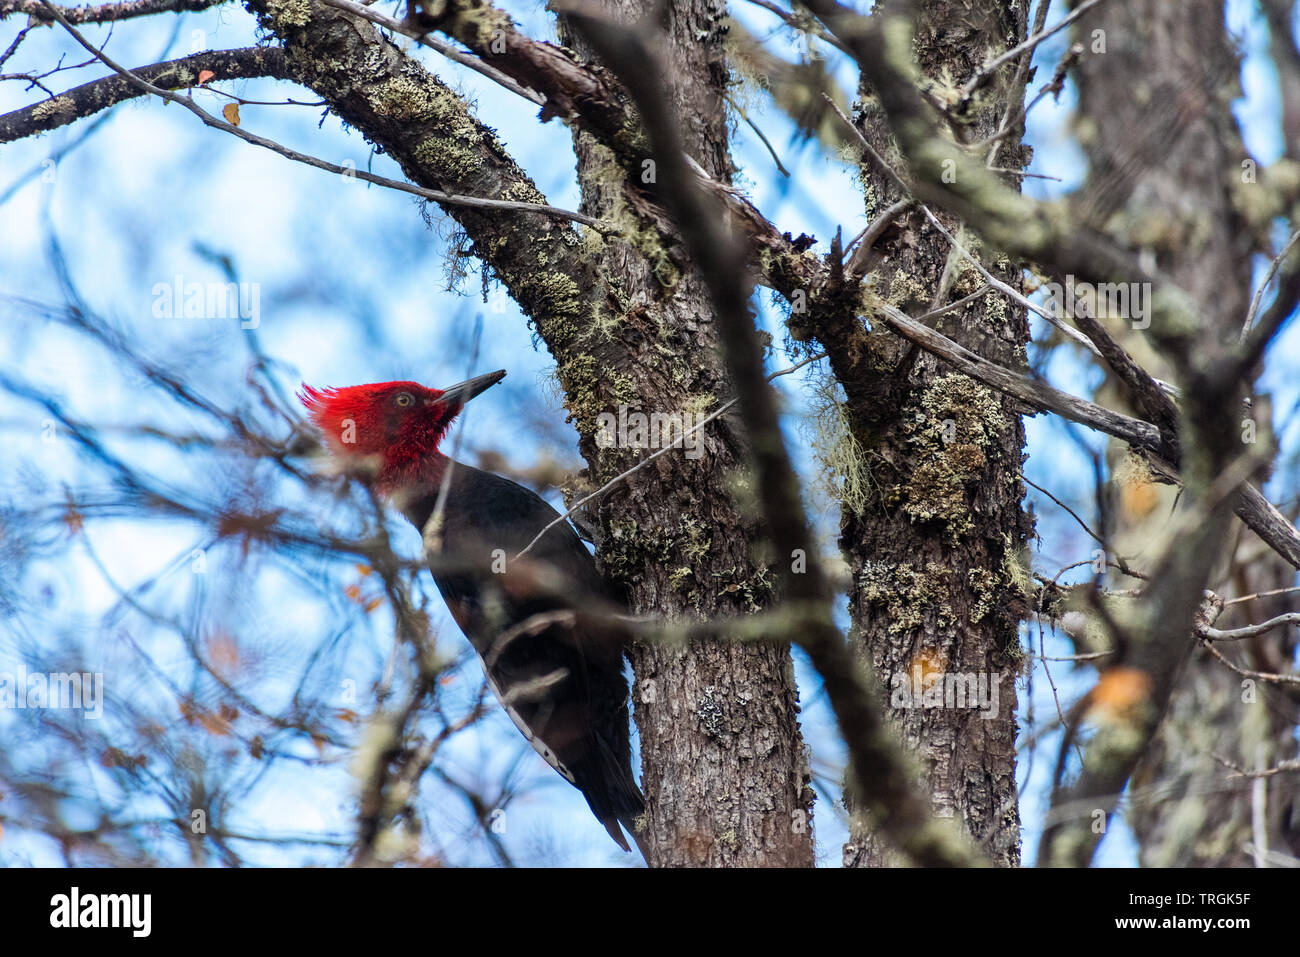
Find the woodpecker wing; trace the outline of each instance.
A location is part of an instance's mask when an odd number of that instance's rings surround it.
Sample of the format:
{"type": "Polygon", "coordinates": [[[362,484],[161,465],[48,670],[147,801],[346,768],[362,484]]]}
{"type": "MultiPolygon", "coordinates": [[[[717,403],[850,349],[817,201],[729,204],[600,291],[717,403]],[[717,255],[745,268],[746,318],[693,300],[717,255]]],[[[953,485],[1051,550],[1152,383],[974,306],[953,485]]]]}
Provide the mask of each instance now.
{"type": "MultiPolygon", "coordinates": [[[[626,682],[621,645],[613,629],[594,627],[573,616],[585,599],[608,597],[591,555],[566,521],[555,526],[517,563],[512,560],[558,513],[535,493],[505,478],[458,463],[449,463],[452,473],[443,513],[441,548],[430,560],[432,574],[453,616],[478,653],[492,689],[519,730],[545,760],[583,793],[593,812],[624,851],[629,849],[619,824],[636,836],[635,821],[645,808],[631,771],[626,682]]],[[[402,510],[423,531],[437,504],[437,488],[409,501],[402,510]]]]}

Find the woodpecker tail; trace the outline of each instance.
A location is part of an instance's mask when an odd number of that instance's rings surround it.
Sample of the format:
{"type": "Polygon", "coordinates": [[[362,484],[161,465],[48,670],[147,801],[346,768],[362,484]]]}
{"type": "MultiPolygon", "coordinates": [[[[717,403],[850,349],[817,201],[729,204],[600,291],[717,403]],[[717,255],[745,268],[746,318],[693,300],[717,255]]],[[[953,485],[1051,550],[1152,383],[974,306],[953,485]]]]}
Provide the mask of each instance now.
{"type": "Polygon", "coordinates": [[[586,759],[571,766],[575,779],[574,783],[582,792],[594,814],[617,844],[626,852],[632,851],[622,830],[631,836],[645,860],[649,862],[648,844],[637,828],[638,820],[645,813],[645,800],[632,775],[629,756],[620,758],[615,748],[598,735],[587,751],[586,759]]]}
{"type": "Polygon", "coordinates": [[[644,802],[642,802],[641,810],[636,813],[626,813],[614,818],[602,818],[601,822],[615,842],[626,852],[630,853],[631,849],[623,833],[624,829],[631,836],[644,860],[649,863],[649,845],[642,833],[638,829],[638,825],[643,823],[642,818],[644,811],[644,802]]]}

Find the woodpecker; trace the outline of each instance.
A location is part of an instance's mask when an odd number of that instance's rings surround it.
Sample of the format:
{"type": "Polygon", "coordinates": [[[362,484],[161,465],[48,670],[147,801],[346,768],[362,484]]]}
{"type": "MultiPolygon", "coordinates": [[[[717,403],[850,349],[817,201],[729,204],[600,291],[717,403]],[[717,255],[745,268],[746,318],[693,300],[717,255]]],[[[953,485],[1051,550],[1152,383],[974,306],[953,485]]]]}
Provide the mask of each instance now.
{"type": "Polygon", "coordinates": [[[451,460],[438,447],[464,404],[504,378],[505,370],[484,374],[439,391],[408,380],[319,390],[303,384],[299,397],[336,460],[347,470],[361,474],[422,533],[432,576],[451,614],[477,653],[490,686],[516,726],[543,759],[582,793],[595,816],[624,851],[631,850],[620,828],[626,829],[646,857],[646,847],[635,826],[645,804],[631,771],[627,682],[623,672],[623,642],[613,629],[593,625],[572,614],[587,600],[613,601],[590,555],[571,526],[562,520],[534,543],[536,536],[560,516],[539,495],[509,479],[451,460]],[[527,555],[517,562],[513,559],[532,543],[527,555]]]}

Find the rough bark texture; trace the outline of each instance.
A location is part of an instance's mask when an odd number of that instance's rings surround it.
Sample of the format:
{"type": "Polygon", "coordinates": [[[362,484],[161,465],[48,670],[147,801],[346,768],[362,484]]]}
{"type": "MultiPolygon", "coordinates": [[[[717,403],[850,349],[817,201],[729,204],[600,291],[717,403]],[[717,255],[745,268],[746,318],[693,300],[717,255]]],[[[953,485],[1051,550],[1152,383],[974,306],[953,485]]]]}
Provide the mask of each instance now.
{"type": "MultiPolygon", "coordinates": [[[[721,639],[697,640],[685,649],[641,644],[632,653],[636,682],[634,694],[655,866],[810,866],[812,862],[812,795],[798,722],[798,695],[788,646],[721,639]]],[[[634,612],[671,618],[745,616],[771,603],[774,585],[754,547],[762,538],[749,502],[746,439],[725,416],[707,429],[703,456],[665,455],[608,495],[600,505],[598,553],[612,580],[625,588],[634,612]]],[[[635,243],[611,241],[595,254],[598,267],[618,302],[616,315],[598,335],[617,336],[618,359],[608,370],[620,382],[620,401],[642,412],[709,411],[731,397],[707,289],[670,236],[640,222],[635,243]]],[[[724,4],[696,1],[667,4],[663,20],[645,28],[665,31],[669,94],[687,150],[704,169],[725,183],[732,173],[723,93],[728,77],[722,49],[724,4]]],[[[613,155],[584,132],[574,135],[585,212],[627,223],[633,214],[613,155]]],[[[587,448],[591,483],[598,486],[648,453],[614,448],[599,453],[587,448]]],[[[611,18],[633,21],[646,11],[640,3],[612,2],[604,5],[611,18]]],[[[566,30],[564,42],[582,51],[583,45],[566,30]]],[[[614,404],[598,411],[619,412],[614,404]]]]}
{"type": "MultiPolygon", "coordinates": [[[[1019,818],[1015,779],[1016,679],[1022,667],[1017,633],[1027,577],[1025,545],[1033,524],[1019,506],[1025,490],[1019,478],[1024,440],[1018,404],[897,340],[876,337],[875,363],[888,401],[849,401],[847,412],[870,491],[861,507],[843,509],[840,543],[852,572],[849,600],[852,645],[876,670],[891,701],[890,716],[916,756],[936,816],[958,819],[996,864],[1014,867],[1019,861],[1019,818]],[[915,707],[892,693],[897,680],[912,688],[917,675],[923,681],[971,675],[997,689],[996,709],[986,720],[978,707],[915,707]]],[[[951,245],[914,209],[875,245],[870,259],[881,297],[914,316],[970,294],[983,284],[976,271],[952,256],[951,245]]],[[[958,5],[939,2],[920,4],[915,51],[928,78],[958,85],[986,61],[1023,39],[1027,25],[1022,4],[987,1],[958,5]]],[[[1028,327],[1023,313],[1002,298],[990,295],[941,320],[939,330],[981,355],[1010,368],[1024,368],[1028,327]]],[[[1006,67],[975,103],[964,136],[973,142],[995,132],[1007,107],[1023,90],[1012,89],[1013,65],[1006,67]]],[[[856,819],[843,855],[846,866],[881,866],[891,857],[868,823],[856,819]]],[[[870,89],[863,89],[857,122],[866,137],[896,170],[902,168],[870,89]]],[[[869,219],[902,197],[892,182],[876,170],[864,176],[869,219]]],[[[996,276],[1019,288],[1019,269],[1004,257],[982,255],[974,235],[962,240],[996,276]]],[[[997,165],[1015,168],[1029,159],[1015,132],[999,148],[997,165]]],[[[957,221],[944,217],[945,226],[956,235],[957,221]]]]}
{"type": "MultiPolygon", "coordinates": [[[[1081,210],[1152,253],[1159,267],[1200,302],[1214,305],[1205,318],[1228,329],[1246,315],[1250,295],[1251,255],[1261,236],[1240,220],[1232,192],[1253,186],[1240,180],[1245,154],[1229,106],[1237,95],[1238,63],[1223,24],[1223,3],[1201,0],[1176,6],[1151,1],[1105,5],[1079,22],[1076,39],[1092,49],[1077,71],[1082,138],[1091,169],[1081,210]]],[[[1205,651],[1197,650],[1181,678],[1159,732],[1131,780],[1128,819],[1137,836],[1143,866],[1241,866],[1251,864],[1253,803],[1263,812],[1268,846],[1293,855],[1300,846],[1300,819],[1294,775],[1267,777],[1262,805],[1249,779],[1232,778],[1215,754],[1248,769],[1295,757],[1300,697],[1265,682],[1246,682],[1205,651]]],[[[1115,511],[1115,549],[1128,556],[1147,552],[1168,522],[1175,493],[1147,491],[1154,503],[1132,507],[1133,483],[1122,481],[1115,511]]],[[[1296,628],[1283,628],[1222,652],[1249,669],[1286,672],[1295,654],[1296,628]]],[[[1214,588],[1227,596],[1285,587],[1294,581],[1294,570],[1275,555],[1214,588]]],[[[1109,328],[1144,367],[1162,378],[1171,375],[1166,361],[1144,333],[1114,321],[1109,328]]],[[[1223,630],[1289,611],[1291,596],[1277,596],[1238,606],[1215,625],[1223,630]]],[[[1260,542],[1236,527],[1237,557],[1259,552],[1260,542]]],[[[1122,406],[1119,395],[1104,395],[1107,405],[1122,406]]],[[[1270,440],[1262,427],[1259,441],[1270,440]]]]}

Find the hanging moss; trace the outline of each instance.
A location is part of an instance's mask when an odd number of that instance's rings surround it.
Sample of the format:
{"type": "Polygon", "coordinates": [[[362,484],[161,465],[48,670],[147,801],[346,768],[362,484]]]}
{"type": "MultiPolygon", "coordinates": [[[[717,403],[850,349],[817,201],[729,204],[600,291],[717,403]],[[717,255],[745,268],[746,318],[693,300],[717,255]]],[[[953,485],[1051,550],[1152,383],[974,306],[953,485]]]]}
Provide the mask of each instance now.
{"type": "Polygon", "coordinates": [[[814,482],[814,491],[841,503],[843,508],[856,515],[862,515],[873,498],[878,497],[878,489],[870,473],[865,450],[852,433],[847,412],[840,396],[842,390],[832,375],[827,373],[813,380],[814,397],[809,417],[802,425],[819,467],[819,473],[814,482]]]}

